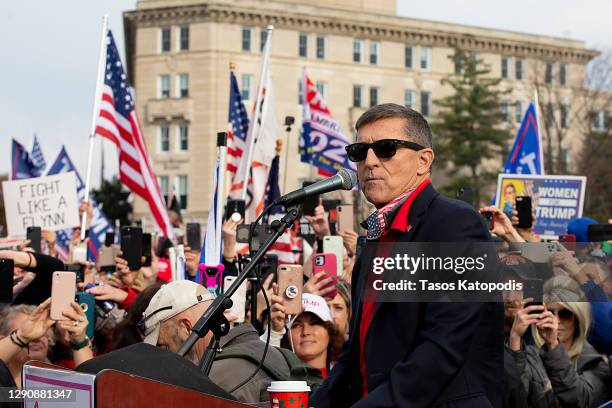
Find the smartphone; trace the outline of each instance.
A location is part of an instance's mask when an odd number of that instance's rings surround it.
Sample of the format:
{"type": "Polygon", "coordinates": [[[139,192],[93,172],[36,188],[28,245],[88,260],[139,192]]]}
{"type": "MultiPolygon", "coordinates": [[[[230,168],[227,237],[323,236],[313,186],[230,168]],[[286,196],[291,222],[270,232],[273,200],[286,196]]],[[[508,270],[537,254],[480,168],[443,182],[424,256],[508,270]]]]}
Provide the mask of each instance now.
{"type": "Polygon", "coordinates": [[[490,232],[494,229],[494,216],[493,212],[489,211],[486,211],[481,213],[482,216],[487,227],[490,232]]]}
{"type": "Polygon", "coordinates": [[[518,226],[520,228],[531,228],[533,220],[532,215],[532,201],[530,196],[517,196],[515,203],[519,221],[518,226]]]}
{"type": "Polygon", "coordinates": [[[144,261],[142,265],[146,267],[151,266],[152,258],[152,235],[149,233],[143,233],[142,236],[142,257],[145,257],[144,261]]]}
{"type": "Polygon", "coordinates": [[[279,290],[279,294],[283,297],[287,315],[296,316],[302,312],[302,300],[301,302],[303,286],[303,268],[301,265],[285,264],[281,264],[278,269],[277,276],[279,290]]]}
{"type": "Polygon", "coordinates": [[[76,276],[76,283],[80,283],[84,282],[84,277],[85,265],[77,264],[66,264],[65,267],[65,271],[72,272],[74,272],[76,276]]]}
{"type": "Polygon", "coordinates": [[[115,236],[114,232],[110,231],[112,232],[106,232],[105,236],[105,240],[104,244],[105,246],[109,247],[114,244],[115,236]]]}
{"type": "Polygon", "coordinates": [[[245,219],[245,200],[237,199],[230,199],[227,201],[225,219],[227,220],[232,219],[237,222],[245,219]]]}
{"type": "MultiPolygon", "coordinates": [[[[316,194],[317,195],[311,195],[307,197],[303,202],[302,206],[303,210],[303,215],[315,216],[315,209],[320,203],[320,195],[316,194]]],[[[317,181],[305,181],[302,183],[302,187],[306,187],[310,185],[315,183],[317,181]]]]}
{"type": "Polygon", "coordinates": [[[612,240],[612,224],[592,224],[588,226],[587,234],[589,241],[594,242],[599,242],[612,240]]]}
{"type": "Polygon", "coordinates": [[[97,261],[97,266],[100,271],[105,272],[114,272],[116,269],[115,258],[119,252],[119,248],[114,244],[109,245],[104,245],[100,247],[99,254],[97,261]]]}
{"type": "MultiPolygon", "coordinates": [[[[108,313],[115,307],[116,303],[112,301],[108,300],[99,300],[95,302],[105,313],[108,313]]],[[[86,290],[102,284],[103,283],[98,283],[97,285],[93,283],[88,283],[85,287],[86,290]]]]}
{"type": "Polygon", "coordinates": [[[277,273],[279,263],[278,259],[278,255],[272,254],[266,254],[263,259],[263,261],[260,268],[261,276],[262,283],[267,279],[270,274],[273,274],[272,282],[275,283],[277,282],[276,271],[277,273]]]}
{"type": "Polygon", "coordinates": [[[337,212],[338,216],[337,221],[337,232],[339,233],[347,231],[352,231],[354,223],[354,214],[353,205],[339,205],[337,208],[337,212]]]}
{"type": "MultiPolygon", "coordinates": [[[[236,291],[231,297],[233,303],[231,308],[229,309],[229,313],[237,317],[236,323],[243,323],[245,319],[245,311],[247,291],[247,279],[241,283],[241,284],[236,291]]],[[[232,285],[237,278],[236,276],[225,276],[223,280],[223,287],[224,291],[232,285]]]]}
{"type": "Polygon", "coordinates": [[[29,247],[33,249],[37,253],[41,253],[41,228],[37,226],[31,226],[27,228],[26,233],[26,237],[30,242],[29,247]]]}
{"type": "Polygon", "coordinates": [[[75,272],[57,271],[52,274],[51,302],[50,315],[51,320],[68,320],[63,316],[62,312],[72,310],[71,302],[75,300],[76,286],[76,276],[75,272]]]}
{"type": "Polygon", "coordinates": [[[81,242],[73,247],[72,250],[71,257],[71,261],[72,263],[79,262],[86,262],[87,260],[87,247],[85,242],[81,242]]]}
{"type": "Polygon", "coordinates": [[[465,202],[471,206],[473,206],[474,201],[473,196],[473,191],[471,187],[459,187],[456,193],[456,198],[461,201],[465,202]]]}
{"type": "Polygon", "coordinates": [[[200,223],[194,222],[187,224],[186,228],[187,244],[192,250],[196,251],[200,250],[202,246],[201,239],[201,227],[200,223]]]}
{"type": "MultiPolygon", "coordinates": [[[[336,254],[332,253],[323,253],[315,255],[313,265],[313,275],[319,272],[324,271],[326,276],[322,279],[329,277],[335,278],[328,284],[321,289],[332,287],[336,288],[337,276],[337,271],[336,254]]],[[[337,294],[337,290],[335,289],[327,295],[333,299],[337,294]]]]}
{"type": "Polygon", "coordinates": [[[142,231],[141,227],[125,226],[121,228],[121,248],[122,256],[128,263],[129,270],[137,270],[141,268],[142,244],[142,231]]]}
{"type": "MultiPolygon", "coordinates": [[[[525,304],[525,307],[536,305],[542,305],[543,299],[543,284],[541,279],[528,279],[523,282],[523,299],[532,298],[533,300],[525,304]]],[[[537,311],[533,311],[529,314],[537,314],[542,312],[537,311]]]]}
{"type": "Polygon", "coordinates": [[[542,243],[526,242],[521,244],[521,255],[526,258],[535,263],[548,263],[552,254],[559,251],[560,249],[557,243],[542,243]]]}
{"type": "Polygon", "coordinates": [[[223,270],[222,268],[206,266],[202,265],[199,270],[202,271],[202,282],[199,283],[208,289],[212,293],[216,294],[218,296],[222,294],[223,285],[223,270]]]}
{"type": "MultiPolygon", "coordinates": [[[[257,251],[262,244],[266,241],[273,232],[269,225],[256,225],[254,229],[250,247],[250,251],[257,251]]],[[[242,224],[238,225],[236,233],[236,241],[239,243],[249,243],[249,237],[251,224],[242,224]]]]}
{"type": "Polygon", "coordinates": [[[14,261],[11,259],[0,259],[0,303],[11,303],[13,299],[14,272],[14,261]]]}
{"type": "Polygon", "coordinates": [[[343,265],[345,247],[344,249],[343,241],[342,237],[338,236],[323,236],[323,253],[332,253],[336,255],[336,269],[340,274],[341,277],[344,274],[343,265]]]}
{"type": "Polygon", "coordinates": [[[87,318],[88,322],[87,330],[86,331],[86,335],[92,340],[94,336],[95,322],[96,317],[95,304],[96,303],[94,295],[84,292],[76,292],[76,303],[80,305],[84,312],[87,318]]]}

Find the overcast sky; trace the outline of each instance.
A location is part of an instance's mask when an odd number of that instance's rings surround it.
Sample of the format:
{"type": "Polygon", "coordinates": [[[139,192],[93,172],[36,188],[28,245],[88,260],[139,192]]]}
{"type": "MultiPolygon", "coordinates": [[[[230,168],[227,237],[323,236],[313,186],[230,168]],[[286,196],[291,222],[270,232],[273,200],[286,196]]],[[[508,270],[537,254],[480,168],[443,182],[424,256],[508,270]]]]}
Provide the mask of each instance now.
{"type": "MultiPolygon", "coordinates": [[[[37,134],[48,164],[53,161],[62,144],[66,146],[81,174],[86,174],[87,142],[91,121],[102,14],[107,13],[110,17],[110,24],[123,57],[122,11],[135,8],[135,0],[109,0],[99,1],[65,0],[43,1],[45,0],[0,1],[0,150],[5,158],[0,161],[0,173],[7,173],[10,167],[10,142],[13,137],[30,149],[33,133],[37,134]]],[[[585,40],[589,48],[608,50],[612,48],[612,0],[607,0],[516,0],[512,1],[486,0],[429,0],[422,2],[398,0],[398,14],[403,16],[585,40]]],[[[106,178],[117,171],[117,160],[114,146],[106,142],[106,178]]],[[[100,141],[97,141],[94,162],[93,181],[96,186],[99,180],[100,141]]]]}

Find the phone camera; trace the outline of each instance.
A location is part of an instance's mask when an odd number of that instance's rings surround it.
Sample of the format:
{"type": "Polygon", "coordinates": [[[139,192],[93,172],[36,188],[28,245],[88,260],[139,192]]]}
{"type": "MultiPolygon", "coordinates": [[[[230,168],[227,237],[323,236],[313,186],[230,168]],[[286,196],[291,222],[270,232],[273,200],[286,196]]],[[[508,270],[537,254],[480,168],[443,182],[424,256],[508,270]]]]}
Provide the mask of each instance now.
{"type": "Polygon", "coordinates": [[[324,264],[324,258],[321,256],[317,256],[315,259],[315,264],[318,266],[320,266],[324,264]]]}

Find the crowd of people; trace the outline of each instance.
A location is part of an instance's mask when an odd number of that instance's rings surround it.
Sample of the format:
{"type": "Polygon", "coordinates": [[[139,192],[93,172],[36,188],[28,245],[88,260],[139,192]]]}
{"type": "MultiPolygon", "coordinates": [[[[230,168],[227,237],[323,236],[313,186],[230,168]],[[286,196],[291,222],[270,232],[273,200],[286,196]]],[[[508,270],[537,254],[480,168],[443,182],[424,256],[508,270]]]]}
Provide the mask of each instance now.
{"type": "MultiPolygon", "coordinates": [[[[75,290],[95,297],[95,313],[88,313],[73,298],[62,319],[51,319],[51,293],[53,272],[71,269],[57,257],[55,233],[43,230],[41,252],[33,251],[26,240],[12,248],[0,250],[0,259],[13,261],[13,300],[0,308],[0,387],[22,387],[21,371],[28,360],[40,360],[77,371],[94,372],[108,363],[114,352],[149,353],[155,350],[176,354],[188,338],[197,322],[218,296],[218,289],[210,290],[203,286],[199,272],[200,248],[190,248],[180,233],[175,240],[160,237],[144,258],[151,258],[150,265],[133,270],[119,250],[112,271],[93,262],[76,262],[83,272],[75,290]],[[170,251],[183,244],[186,280],[172,280],[170,251]]],[[[594,220],[579,218],[569,222],[568,233],[576,238],[576,244],[557,243],[544,261],[530,258],[520,245],[542,242],[531,229],[519,229],[516,209],[485,206],[478,211],[492,215],[491,240],[497,241],[504,279],[522,282],[541,281],[542,299],[529,298],[525,293],[506,293],[504,299],[504,342],[498,346],[503,349],[505,378],[503,401],[507,407],[596,407],[612,399],[612,260],[609,243],[589,242],[587,228],[594,220]]],[[[365,343],[364,318],[356,321],[353,315],[361,309],[352,282],[356,276],[354,265],[361,253],[360,234],[356,231],[338,231],[329,211],[320,202],[313,215],[303,217],[312,230],[312,252],[302,252],[299,262],[302,282],[300,312],[289,308],[294,296],[280,286],[277,265],[265,268],[259,281],[249,280],[247,290],[254,298],[243,302],[242,319],[226,311],[231,328],[221,339],[209,376],[215,395],[255,404],[269,400],[267,388],[272,380],[304,380],[314,392],[326,379],[337,362],[346,357],[348,338],[359,335],[365,343]],[[314,257],[323,252],[323,242],[330,234],[340,236],[344,247],[339,255],[343,265],[334,276],[315,268],[314,257]]],[[[224,276],[236,276],[243,267],[241,248],[236,239],[237,230],[242,221],[229,217],[222,229],[224,276]]],[[[200,364],[212,339],[212,332],[197,341],[184,355],[186,363],[200,364]]],[[[80,228],[74,228],[71,249],[80,244],[80,228]]],[[[431,352],[452,363],[453,356],[444,356],[432,347],[431,352]]],[[[183,226],[175,213],[171,218],[180,231],[183,226]]],[[[83,202],[81,211],[91,211],[91,207],[83,202]]],[[[477,227],[486,230],[484,217],[477,227]]],[[[428,188],[425,181],[417,192],[428,188]]],[[[425,342],[416,335],[414,342],[425,342]]],[[[422,315],[423,320],[434,318],[422,315]]]]}

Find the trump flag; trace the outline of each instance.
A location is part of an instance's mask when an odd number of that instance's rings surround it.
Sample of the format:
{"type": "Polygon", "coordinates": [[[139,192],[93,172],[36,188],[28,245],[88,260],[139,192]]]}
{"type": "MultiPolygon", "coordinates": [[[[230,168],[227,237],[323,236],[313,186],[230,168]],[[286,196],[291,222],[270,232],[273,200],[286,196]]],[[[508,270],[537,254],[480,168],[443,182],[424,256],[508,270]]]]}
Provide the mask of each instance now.
{"type": "Polygon", "coordinates": [[[529,105],[522,122],[514,144],[504,168],[504,173],[509,174],[544,174],[544,166],[542,151],[542,145],[537,118],[535,103],[532,101],[529,105]]]}

